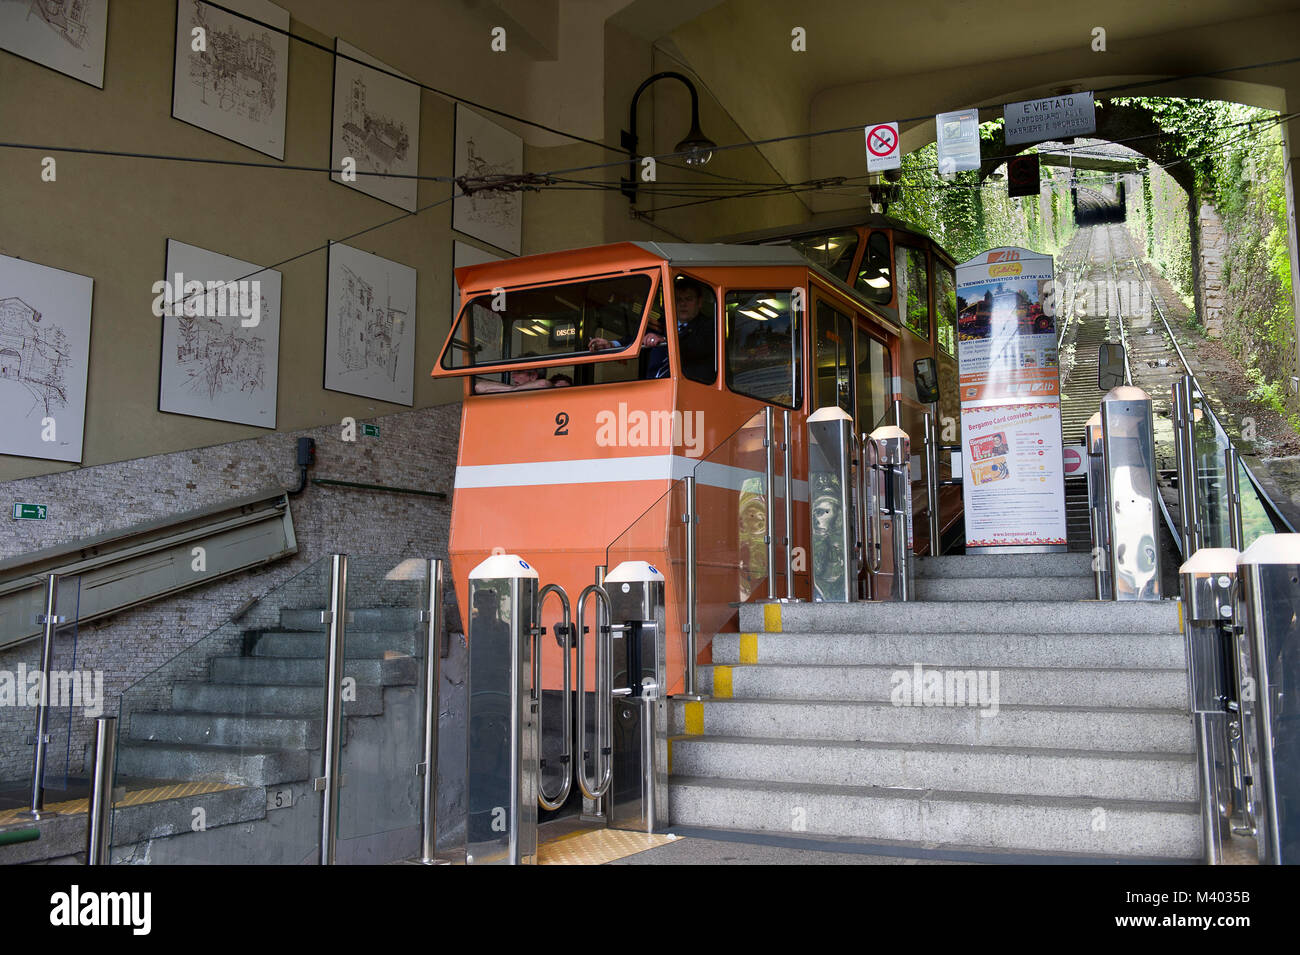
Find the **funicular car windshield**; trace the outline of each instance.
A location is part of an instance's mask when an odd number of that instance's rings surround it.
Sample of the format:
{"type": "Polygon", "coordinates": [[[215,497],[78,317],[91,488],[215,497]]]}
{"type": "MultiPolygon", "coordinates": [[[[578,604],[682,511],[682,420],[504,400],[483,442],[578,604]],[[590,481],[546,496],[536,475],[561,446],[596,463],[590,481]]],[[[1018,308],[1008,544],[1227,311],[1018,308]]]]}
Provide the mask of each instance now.
{"type": "Polygon", "coordinates": [[[633,273],[530,288],[499,290],[477,295],[464,305],[440,364],[447,371],[481,368],[486,371],[544,361],[551,365],[568,365],[576,360],[589,361],[593,358],[591,343],[600,338],[612,344],[605,354],[627,358],[639,345],[639,335],[654,283],[651,274],[633,273]]]}

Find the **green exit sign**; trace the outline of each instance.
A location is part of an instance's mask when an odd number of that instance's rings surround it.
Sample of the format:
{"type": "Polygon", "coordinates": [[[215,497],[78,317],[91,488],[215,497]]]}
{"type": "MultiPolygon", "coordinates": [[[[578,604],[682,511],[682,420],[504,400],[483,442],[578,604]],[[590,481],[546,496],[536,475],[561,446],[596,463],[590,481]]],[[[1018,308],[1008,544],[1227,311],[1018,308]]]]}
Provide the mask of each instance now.
{"type": "Polygon", "coordinates": [[[363,436],[372,437],[380,437],[380,426],[372,424],[363,424],[362,429],[363,436]]]}
{"type": "Polygon", "coordinates": [[[45,520],[47,515],[47,505],[24,503],[15,503],[13,506],[13,519],[18,520],[45,520]]]}

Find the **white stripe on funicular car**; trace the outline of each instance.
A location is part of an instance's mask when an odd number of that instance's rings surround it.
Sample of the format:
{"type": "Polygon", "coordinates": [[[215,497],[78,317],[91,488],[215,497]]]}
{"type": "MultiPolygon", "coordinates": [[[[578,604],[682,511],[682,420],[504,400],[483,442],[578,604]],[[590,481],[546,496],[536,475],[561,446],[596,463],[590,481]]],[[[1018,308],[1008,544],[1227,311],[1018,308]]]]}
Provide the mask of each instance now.
{"type": "MultiPolygon", "coordinates": [[[[527,462],[493,465],[459,466],[456,471],[455,488],[493,488],[575,484],[616,483],[650,480],[676,480],[694,474],[700,484],[739,491],[747,489],[761,490],[764,474],[760,471],[707,462],[678,455],[647,455],[638,456],[554,461],[527,462]]],[[[794,491],[795,500],[808,500],[807,482],[796,480],[794,491]]],[[[777,497],[783,497],[783,483],[779,477],[776,482],[777,497]]]]}

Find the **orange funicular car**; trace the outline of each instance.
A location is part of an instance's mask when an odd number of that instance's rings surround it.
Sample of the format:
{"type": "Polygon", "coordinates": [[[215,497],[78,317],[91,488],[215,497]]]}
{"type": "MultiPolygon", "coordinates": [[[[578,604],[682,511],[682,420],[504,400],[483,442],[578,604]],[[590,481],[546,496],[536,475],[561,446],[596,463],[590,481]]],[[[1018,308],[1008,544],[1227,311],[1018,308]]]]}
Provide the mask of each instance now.
{"type": "MultiPolygon", "coordinates": [[[[858,434],[901,418],[904,427],[919,424],[919,409],[903,354],[934,353],[935,334],[924,343],[799,250],[782,246],[629,242],[458,268],[461,309],[432,375],[466,378],[449,548],[457,602],[468,609],[468,571],[493,553],[517,553],[538,568],[541,584],[558,583],[573,597],[594,579],[595,567],[646,559],[665,571],[670,693],[682,689],[684,604],[684,476],[695,476],[699,514],[697,564],[700,660],[709,660],[709,640],[735,617],[734,602],[767,596],[763,408],[774,407],[778,442],[785,412],[790,422],[794,486],[794,545],[808,541],[805,418],[818,407],[836,403],[853,417],[858,434]]],[[[560,656],[544,653],[543,686],[559,687],[560,656]]],[[[794,592],[809,598],[806,552],[795,563],[794,592]]],[[[549,629],[558,621],[559,605],[549,602],[543,623],[549,629]]],[[[924,476],[915,468],[919,510],[924,513],[924,476]]],[[[783,560],[778,560],[775,585],[784,595],[783,560]]],[[[945,501],[946,527],[959,516],[945,501]]],[[[917,548],[929,545],[918,531],[917,548]]]]}

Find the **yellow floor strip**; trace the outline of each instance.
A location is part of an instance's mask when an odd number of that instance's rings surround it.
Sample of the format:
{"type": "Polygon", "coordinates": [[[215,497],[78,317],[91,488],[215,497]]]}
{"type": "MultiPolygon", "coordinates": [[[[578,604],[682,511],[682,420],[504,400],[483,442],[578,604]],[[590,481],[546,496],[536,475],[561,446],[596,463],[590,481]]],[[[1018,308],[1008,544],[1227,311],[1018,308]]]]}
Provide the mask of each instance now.
{"type": "Polygon", "coordinates": [[[758,635],[755,633],[741,633],[739,643],[739,662],[742,664],[756,664],[758,656],[758,635]]]}
{"type": "MultiPolygon", "coordinates": [[[[115,808],[119,808],[239,788],[232,784],[213,782],[182,782],[169,785],[129,791],[114,803],[115,808]]],[[[88,811],[88,799],[83,798],[46,805],[47,811],[64,815],[84,813],[88,811]]],[[[22,809],[0,810],[0,825],[5,825],[18,820],[22,809]]]]}
{"type": "Polygon", "coordinates": [[[733,694],[733,684],[732,667],[724,665],[715,665],[713,669],[713,683],[712,696],[719,698],[731,698],[733,694]]]}
{"type": "Polygon", "coordinates": [[[782,632],[781,604],[766,604],[764,607],[764,630],[767,632],[782,632]]]}
{"type": "Polygon", "coordinates": [[[704,731],[704,720],[703,703],[698,701],[685,702],[684,709],[685,731],[686,735],[702,735],[704,731]]]}
{"type": "Polygon", "coordinates": [[[573,833],[551,842],[541,844],[538,848],[538,865],[597,865],[614,861],[676,840],[666,834],[650,834],[610,829],[598,829],[589,831],[573,833]]]}

